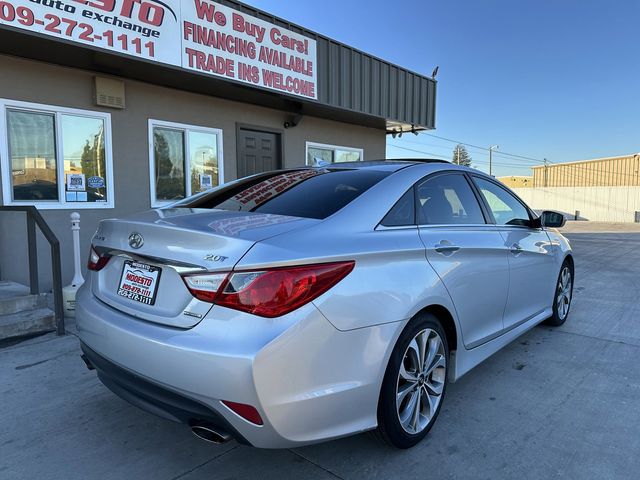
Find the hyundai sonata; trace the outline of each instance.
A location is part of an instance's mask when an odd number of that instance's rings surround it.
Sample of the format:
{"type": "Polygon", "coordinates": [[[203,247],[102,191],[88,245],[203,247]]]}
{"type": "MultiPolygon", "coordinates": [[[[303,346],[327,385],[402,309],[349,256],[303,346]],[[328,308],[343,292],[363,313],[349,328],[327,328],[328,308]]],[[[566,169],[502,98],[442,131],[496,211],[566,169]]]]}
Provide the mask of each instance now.
{"type": "Polygon", "coordinates": [[[563,215],[547,211],[538,216],[504,185],[478,171],[441,161],[382,161],[350,163],[267,172],[238,180],[164,207],[122,219],[103,220],[93,238],[88,267],[91,274],[77,296],[77,320],[84,361],[114,393],[148,412],[189,425],[198,436],[217,443],[233,438],[251,446],[271,448],[292,447],[333,439],[377,428],[383,438],[400,449],[413,446],[427,434],[438,416],[448,385],[541,321],[558,326],[567,319],[572,296],[574,263],[569,243],[555,228],[564,225],[563,215]]]}

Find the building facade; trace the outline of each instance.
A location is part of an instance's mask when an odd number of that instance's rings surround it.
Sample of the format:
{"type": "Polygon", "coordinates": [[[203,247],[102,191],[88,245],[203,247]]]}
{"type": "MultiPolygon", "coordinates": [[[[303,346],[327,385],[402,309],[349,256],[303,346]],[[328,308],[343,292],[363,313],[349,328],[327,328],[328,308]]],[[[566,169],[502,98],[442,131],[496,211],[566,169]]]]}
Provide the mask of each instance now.
{"type": "MultiPolygon", "coordinates": [[[[167,1],[87,0],[47,1],[9,0],[0,9],[0,192],[3,206],[35,205],[62,243],[63,284],[69,283],[73,271],[69,213],[81,213],[81,243],[83,259],[99,220],[155,208],[237,178],[270,169],[384,158],[387,133],[435,128],[435,81],[236,1],[184,0],[167,1]]],[[[0,211],[0,278],[28,284],[25,219],[18,213],[0,211]]],[[[50,285],[49,257],[44,241],[38,241],[41,284],[50,285]]]]}
{"type": "Polygon", "coordinates": [[[533,187],[599,187],[640,186],[640,153],[629,155],[547,165],[532,167],[533,173],[533,187]]]}

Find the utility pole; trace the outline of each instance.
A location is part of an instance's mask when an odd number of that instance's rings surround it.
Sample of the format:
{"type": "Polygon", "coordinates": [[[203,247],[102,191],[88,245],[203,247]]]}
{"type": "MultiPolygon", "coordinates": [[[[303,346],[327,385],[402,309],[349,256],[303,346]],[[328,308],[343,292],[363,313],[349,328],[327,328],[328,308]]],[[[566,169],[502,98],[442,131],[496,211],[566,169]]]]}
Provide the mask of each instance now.
{"type": "Polygon", "coordinates": [[[459,159],[460,151],[460,145],[456,146],[456,164],[459,165],[460,165],[460,157],[459,159]]]}
{"type": "Polygon", "coordinates": [[[490,147],[489,148],[489,175],[492,175],[492,151],[495,149],[499,148],[499,145],[494,145],[490,147]]]}
{"type": "Polygon", "coordinates": [[[544,160],[544,186],[545,188],[548,187],[548,161],[545,157],[544,160]]]}

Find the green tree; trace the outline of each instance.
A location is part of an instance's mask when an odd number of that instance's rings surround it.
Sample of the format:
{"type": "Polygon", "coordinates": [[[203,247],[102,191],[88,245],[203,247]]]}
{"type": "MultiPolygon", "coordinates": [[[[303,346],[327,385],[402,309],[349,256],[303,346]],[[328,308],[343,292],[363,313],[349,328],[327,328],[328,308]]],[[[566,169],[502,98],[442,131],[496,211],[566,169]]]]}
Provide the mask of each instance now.
{"type": "MultiPolygon", "coordinates": [[[[96,134],[92,146],[89,140],[86,141],[81,155],[80,162],[82,172],[85,176],[87,182],[90,177],[101,177],[104,182],[106,169],[105,162],[104,145],[101,141],[101,136],[96,134]]],[[[103,198],[106,198],[106,187],[91,187],[87,185],[87,191],[95,193],[103,198]]]]}
{"type": "Polygon", "coordinates": [[[97,152],[95,147],[90,145],[90,142],[87,140],[83,148],[81,156],[81,168],[82,172],[87,178],[89,177],[98,175],[98,163],[97,152]]]}
{"type": "Polygon", "coordinates": [[[454,149],[452,163],[469,167],[471,166],[472,159],[470,155],[463,144],[458,144],[454,149]]]}

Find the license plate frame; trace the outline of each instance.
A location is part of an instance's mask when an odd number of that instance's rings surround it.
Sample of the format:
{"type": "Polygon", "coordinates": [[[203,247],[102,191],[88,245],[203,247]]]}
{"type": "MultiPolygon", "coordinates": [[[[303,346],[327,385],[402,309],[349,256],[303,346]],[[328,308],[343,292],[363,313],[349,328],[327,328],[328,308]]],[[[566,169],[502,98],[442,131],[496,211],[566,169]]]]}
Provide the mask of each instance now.
{"type": "Polygon", "coordinates": [[[125,260],[123,266],[116,292],[119,296],[150,306],[154,305],[156,300],[162,269],[159,267],[134,260],[125,260]]]}

